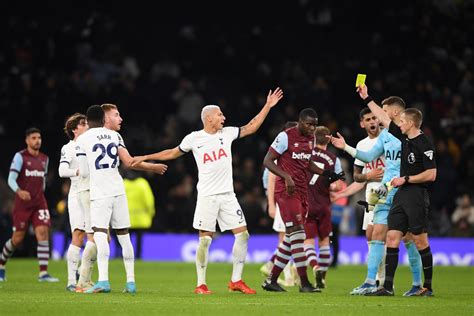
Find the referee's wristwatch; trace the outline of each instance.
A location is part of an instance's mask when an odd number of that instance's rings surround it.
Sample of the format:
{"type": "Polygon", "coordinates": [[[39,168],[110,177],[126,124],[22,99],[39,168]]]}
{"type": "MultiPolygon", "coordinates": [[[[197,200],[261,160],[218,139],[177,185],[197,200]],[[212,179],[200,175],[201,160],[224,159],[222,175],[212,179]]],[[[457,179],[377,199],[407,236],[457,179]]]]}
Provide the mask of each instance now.
{"type": "Polygon", "coordinates": [[[409,179],[410,177],[411,176],[407,175],[403,178],[405,179],[405,184],[408,184],[409,183],[409,179]]]}

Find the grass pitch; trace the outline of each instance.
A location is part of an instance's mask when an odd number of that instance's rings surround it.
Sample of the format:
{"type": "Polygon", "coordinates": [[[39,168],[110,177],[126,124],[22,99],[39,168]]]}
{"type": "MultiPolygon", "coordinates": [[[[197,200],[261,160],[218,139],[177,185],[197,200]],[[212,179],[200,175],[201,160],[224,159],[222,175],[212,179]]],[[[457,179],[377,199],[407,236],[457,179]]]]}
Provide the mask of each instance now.
{"type": "Polygon", "coordinates": [[[7,266],[7,281],[0,284],[0,315],[153,315],[317,315],[453,315],[474,315],[474,267],[434,267],[434,283],[435,297],[429,298],[411,297],[407,298],[400,295],[411,286],[411,275],[407,266],[398,267],[395,283],[396,297],[368,297],[352,296],[348,294],[353,287],[360,285],[365,278],[365,266],[344,266],[330,270],[327,277],[328,287],[322,294],[300,294],[297,288],[287,288],[288,293],[271,293],[261,290],[260,285],[264,278],[258,271],[259,265],[247,264],[244,271],[244,279],[249,286],[258,290],[257,295],[245,295],[227,292],[227,284],[231,275],[232,264],[221,264],[211,263],[208,267],[207,284],[214,294],[205,297],[193,294],[196,280],[194,263],[136,262],[136,276],[138,295],[121,294],[125,281],[123,265],[119,259],[110,262],[110,279],[113,293],[107,294],[79,294],[66,292],[66,262],[50,262],[50,273],[61,279],[60,283],[40,283],[36,280],[38,268],[36,260],[12,259],[7,266]]]}

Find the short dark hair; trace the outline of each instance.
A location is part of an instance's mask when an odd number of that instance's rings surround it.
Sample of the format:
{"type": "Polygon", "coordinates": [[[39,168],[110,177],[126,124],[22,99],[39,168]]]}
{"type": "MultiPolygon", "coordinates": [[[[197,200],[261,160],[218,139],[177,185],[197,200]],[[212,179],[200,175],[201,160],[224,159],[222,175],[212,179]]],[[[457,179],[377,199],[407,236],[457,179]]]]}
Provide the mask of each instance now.
{"type": "Polygon", "coordinates": [[[65,123],[63,130],[70,140],[74,140],[74,134],[73,132],[78,126],[81,122],[86,120],[86,116],[83,114],[79,113],[75,113],[68,117],[65,123]]]}
{"type": "Polygon", "coordinates": [[[412,120],[414,124],[417,128],[420,128],[421,127],[423,118],[422,113],[421,111],[415,108],[408,108],[401,113],[406,115],[404,116],[408,116],[410,120],[412,120]]]}
{"type": "Polygon", "coordinates": [[[87,109],[86,114],[86,118],[90,126],[91,125],[99,125],[103,125],[104,121],[104,111],[100,105],[92,105],[87,109]]]}
{"type": "Polygon", "coordinates": [[[302,110],[301,111],[299,114],[299,120],[303,120],[308,118],[312,118],[318,120],[318,116],[316,111],[312,108],[306,108],[302,110]]]}
{"type": "Polygon", "coordinates": [[[362,121],[364,116],[367,114],[372,113],[370,109],[368,107],[364,107],[360,112],[359,115],[360,120],[362,121]]]}
{"type": "Polygon", "coordinates": [[[37,133],[41,134],[41,130],[39,128],[33,127],[28,128],[25,132],[25,137],[28,137],[30,134],[37,133]]]}
{"type": "Polygon", "coordinates": [[[317,126],[315,132],[316,145],[326,145],[329,143],[330,139],[327,137],[325,136],[331,135],[330,129],[325,126],[317,126]]]}
{"type": "Polygon", "coordinates": [[[382,105],[395,106],[397,106],[403,109],[407,108],[406,107],[406,104],[404,100],[400,97],[396,96],[390,96],[382,101],[382,105]]]}

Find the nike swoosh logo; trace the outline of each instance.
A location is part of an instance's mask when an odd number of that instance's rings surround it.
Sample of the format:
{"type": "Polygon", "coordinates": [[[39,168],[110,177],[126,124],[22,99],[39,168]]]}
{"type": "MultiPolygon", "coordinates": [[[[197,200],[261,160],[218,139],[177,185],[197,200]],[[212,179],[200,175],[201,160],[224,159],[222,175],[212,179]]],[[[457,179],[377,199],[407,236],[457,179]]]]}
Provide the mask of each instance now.
{"type": "Polygon", "coordinates": [[[201,146],[197,146],[198,149],[204,146],[202,144],[201,146]]]}

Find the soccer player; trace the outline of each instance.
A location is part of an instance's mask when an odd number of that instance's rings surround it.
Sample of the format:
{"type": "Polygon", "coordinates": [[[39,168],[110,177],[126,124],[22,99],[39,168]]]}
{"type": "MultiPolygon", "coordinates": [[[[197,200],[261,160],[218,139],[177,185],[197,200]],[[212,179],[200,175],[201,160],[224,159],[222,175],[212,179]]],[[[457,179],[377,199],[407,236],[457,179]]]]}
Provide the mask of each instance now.
{"type": "Polygon", "coordinates": [[[310,162],[314,143],[314,133],[318,120],[316,110],[309,108],[300,111],[298,125],[278,134],[269,149],[264,159],[264,166],[278,176],[275,189],[275,199],[280,207],[281,215],[286,227],[286,232],[283,242],[280,244],[271,274],[262,285],[263,290],[281,292],[286,291],[277,282],[278,277],[291,258],[293,258],[300,280],[300,292],[307,293],[313,293],[319,291],[309,281],[307,277],[306,256],[303,243],[306,238],[303,224],[306,216],[307,208],[308,171],[328,177],[329,182],[333,182],[343,177],[342,173],[338,175],[329,170],[323,170],[310,162]]]}
{"type": "Polygon", "coordinates": [[[266,102],[262,109],[247,125],[240,127],[224,127],[225,117],[218,105],[206,105],[201,112],[201,117],[203,124],[203,129],[189,134],[184,138],[179,146],[153,154],[135,158],[136,162],[148,160],[170,160],[175,159],[192,150],[198,169],[199,181],[197,185],[198,195],[193,223],[193,227],[199,231],[199,243],[196,253],[197,286],[193,293],[200,294],[212,294],[206,283],[206,273],[209,249],[218,222],[221,231],[231,230],[235,237],[232,254],[233,258],[233,268],[232,277],[228,285],[229,291],[239,291],[245,294],[255,294],[256,291],[248,287],[242,279],[243,268],[247,253],[249,236],[244,214],[235,195],[233,186],[231,145],[234,140],[248,136],[255,133],[264,121],[269,112],[279,101],[283,96],[283,91],[279,87],[273,91],[269,91],[266,102]]]}
{"type": "MultiPolygon", "coordinates": [[[[372,239],[369,246],[368,263],[368,270],[366,280],[361,286],[354,288],[351,292],[352,295],[363,295],[377,290],[376,281],[376,275],[380,264],[383,260],[385,252],[385,244],[387,233],[387,219],[392,202],[397,189],[388,190],[385,184],[400,176],[401,142],[385,129],[380,134],[374,146],[368,151],[364,151],[358,150],[346,144],[344,138],[338,133],[338,137],[331,137],[331,141],[334,146],[347,152],[353,157],[365,162],[369,162],[384,154],[385,156],[385,168],[381,186],[374,191],[386,201],[375,205],[374,212],[372,239]]],[[[407,250],[413,281],[411,289],[405,292],[404,296],[410,296],[416,293],[420,289],[421,283],[421,260],[415,245],[409,233],[404,239],[407,250]]],[[[382,112],[386,113],[388,117],[396,122],[400,121],[400,115],[405,108],[405,102],[400,97],[392,96],[382,101],[383,108],[382,112]]],[[[379,116],[374,111],[372,107],[369,107],[374,115],[381,121],[379,116]]]]}
{"type": "Polygon", "coordinates": [[[41,133],[39,129],[33,127],[26,130],[25,137],[27,148],[16,153],[11,164],[8,180],[8,184],[15,194],[15,199],[13,213],[13,233],[11,238],[6,242],[0,255],[0,281],[6,281],[5,270],[5,266],[8,260],[12,255],[14,251],[23,241],[30,222],[32,223],[37,241],[37,254],[40,272],[39,271],[38,282],[58,282],[59,280],[49,275],[48,270],[49,252],[50,254],[49,241],[50,216],[47,203],[44,195],[49,159],[44,153],[40,152],[42,142],[41,133]]]}
{"type": "Polygon", "coordinates": [[[389,133],[401,141],[401,158],[400,175],[391,179],[391,186],[399,188],[393,199],[393,203],[388,216],[387,250],[386,263],[386,278],[383,287],[374,292],[366,295],[383,296],[394,296],[393,280],[398,263],[399,251],[399,245],[404,235],[410,232],[420,255],[423,268],[424,278],[423,287],[418,289],[412,296],[433,296],[432,284],[433,258],[429,244],[427,230],[430,203],[427,188],[436,178],[437,171],[436,166],[434,146],[421,130],[422,118],[422,113],[413,107],[403,111],[398,122],[394,122],[386,112],[376,104],[368,94],[368,87],[364,85],[358,88],[359,95],[384,126],[388,129],[389,133]]]}
{"type": "MultiPolygon", "coordinates": [[[[268,209],[269,216],[274,219],[272,229],[278,233],[278,245],[282,242],[285,234],[285,225],[281,217],[281,216],[278,204],[275,201],[275,195],[274,197],[275,188],[276,176],[272,173],[265,167],[262,179],[265,192],[267,197],[268,209]]],[[[283,285],[288,286],[295,286],[295,280],[292,274],[293,270],[291,270],[292,262],[290,261],[283,271],[284,275],[284,281],[282,281],[283,285]]],[[[267,278],[272,270],[274,264],[274,260],[276,256],[276,250],[274,254],[270,259],[270,260],[263,265],[260,270],[267,278]]],[[[290,121],[285,124],[283,131],[284,130],[297,125],[297,121],[290,121]]]]}
{"type": "MultiPolygon", "coordinates": [[[[369,201],[370,197],[374,190],[378,189],[381,185],[385,166],[385,159],[383,154],[367,163],[355,158],[353,176],[354,182],[343,190],[333,194],[333,199],[336,200],[341,198],[350,196],[358,192],[365,187],[365,191],[366,201],[369,201]]],[[[368,107],[364,107],[359,114],[360,123],[360,127],[366,131],[367,137],[357,143],[356,149],[360,151],[368,151],[376,144],[381,131],[379,126],[380,122],[378,120],[368,107]]],[[[374,218],[373,206],[371,206],[372,211],[365,211],[363,221],[362,228],[366,233],[367,242],[369,247],[371,243],[373,230],[373,216],[374,218]]],[[[385,263],[384,261],[385,255],[379,266],[377,274],[377,281],[382,285],[385,277],[385,263]]]]}
{"type": "MultiPolygon", "coordinates": [[[[76,155],[87,159],[79,159],[81,175],[90,175],[90,203],[91,225],[94,232],[94,238],[97,248],[97,260],[99,272],[99,278],[97,283],[84,293],[107,293],[111,290],[108,275],[108,262],[110,251],[107,236],[109,225],[115,232],[122,249],[122,253],[126,274],[126,283],[124,292],[131,293],[136,293],[136,289],[134,273],[134,253],[129,234],[130,220],[123,181],[118,171],[119,159],[127,165],[131,166],[131,158],[119,133],[113,130],[104,127],[105,114],[103,108],[96,104],[88,108],[86,115],[89,126],[89,130],[82,134],[77,140],[76,155]]],[[[117,112],[116,118],[120,121],[118,125],[122,122],[120,116],[117,112]]],[[[162,173],[166,170],[166,166],[160,165],[163,169],[162,173]]]]}
{"type": "MultiPolygon", "coordinates": [[[[329,237],[332,231],[331,214],[331,206],[330,191],[339,191],[342,185],[340,180],[331,183],[324,177],[315,174],[309,179],[308,196],[308,213],[304,225],[306,237],[304,244],[304,248],[307,258],[307,263],[312,269],[316,283],[316,288],[320,290],[326,288],[326,283],[325,279],[331,260],[330,241],[329,237]],[[316,256],[315,243],[316,237],[318,240],[319,258],[316,256]]],[[[326,170],[330,170],[338,174],[343,172],[340,161],[334,154],[327,150],[327,145],[330,140],[326,136],[331,134],[329,129],[324,126],[317,126],[315,133],[315,145],[312,155],[311,162],[320,168],[326,170]]]]}
{"type": "Polygon", "coordinates": [[[71,231],[72,229],[72,240],[67,252],[67,258],[68,278],[66,290],[71,291],[75,291],[80,288],[82,291],[86,288],[91,287],[90,280],[92,269],[97,257],[97,250],[93,238],[93,232],[90,224],[90,211],[89,180],[79,176],[79,163],[76,156],[76,141],[79,136],[85,132],[88,128],[85,115],[79,113],[75,113],[66,120],[64,130],[70,141],[62,147],[59,168],[59,176],[65,178],[70,178],[71,184],[68,196],[68,209],[71,231]],[[84,280],[81,279],[76,287],[76,276],[80,259],[80,251],[87,233],[87,242],[83,254],[81,269],[84,280]]]}

